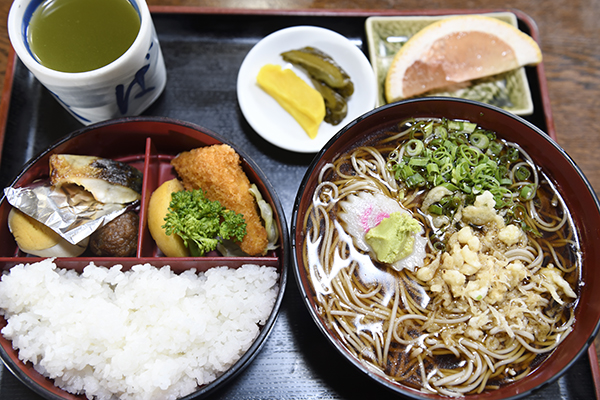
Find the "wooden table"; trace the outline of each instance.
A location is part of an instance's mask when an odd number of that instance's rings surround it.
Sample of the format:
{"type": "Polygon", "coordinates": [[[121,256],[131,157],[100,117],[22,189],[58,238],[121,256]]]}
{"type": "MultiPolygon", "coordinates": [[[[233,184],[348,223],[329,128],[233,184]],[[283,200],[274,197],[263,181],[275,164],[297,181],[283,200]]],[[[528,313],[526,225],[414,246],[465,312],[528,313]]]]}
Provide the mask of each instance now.
{"type": "MultiPolygon", "coordinates": [[[[558,142],[562,145],[584,172],[597,192],[600,188],[600,143],[596,117],[600,109],[600,40],[600,0],[517,0],[510,2],[495,0],[436,0],[430,1],[416,0],[209,0],[147,0],[150,6],[170,5],[185,7],[232,8],[257,10],[290,10],[305,9],[322,10],[326,13],[332,10],[382,10],[455,9],[517,9],[527,14],[537,23],[543,55],[554,126],[558,142]]],[[[6,70],[10,46],[6,29],[6,22],[11,0],[0,0],[0,71],[6,70]]],[[[0,79],[0,90],[7,84],[0,79]]]]}

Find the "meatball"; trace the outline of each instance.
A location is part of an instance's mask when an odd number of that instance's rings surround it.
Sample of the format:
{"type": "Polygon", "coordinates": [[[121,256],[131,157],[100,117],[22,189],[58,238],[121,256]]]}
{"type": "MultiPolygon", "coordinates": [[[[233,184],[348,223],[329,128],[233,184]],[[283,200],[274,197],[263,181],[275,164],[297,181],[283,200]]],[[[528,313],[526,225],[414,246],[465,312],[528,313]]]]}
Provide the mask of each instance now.
{"type": "Polygon", "coordinates": [[[139,218],[138,214],[134,212],[126,212],[97,230],[91,235],[90,240],[89,247],[92,253],[98,256],[119,257],[130,257],[136,254],[137,247],[139,218]]]}

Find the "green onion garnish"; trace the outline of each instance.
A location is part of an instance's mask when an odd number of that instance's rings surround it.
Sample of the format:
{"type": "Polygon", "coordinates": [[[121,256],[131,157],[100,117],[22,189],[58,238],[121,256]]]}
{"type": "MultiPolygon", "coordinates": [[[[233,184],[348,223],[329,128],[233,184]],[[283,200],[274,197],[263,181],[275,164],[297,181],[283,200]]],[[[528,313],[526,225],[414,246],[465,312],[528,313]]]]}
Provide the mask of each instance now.
{"type": "Polygon", "coordinates": [[[454,193],[441,201],[430,206],[428,212],[433,215],[451,215],[461,206],[471,205],[476,196],[486,191],[492,192],[497,209],[507,208],[506,216],[512,216],[517,205],[516,200],[528,201],[534,198],[537,188],[533,183],[521,184],[528,181],[532,174],[531,165],[512,166],[521,158],[519,149],[496,139],[496,133],[478,127],[470,122],[443,119],[439,121],[421,121],[411,126],[410,139],[391,152],[386,166],[394,175],[397,180],[404,183],[408,189],[427,188],[442,186],[454,193]]]}

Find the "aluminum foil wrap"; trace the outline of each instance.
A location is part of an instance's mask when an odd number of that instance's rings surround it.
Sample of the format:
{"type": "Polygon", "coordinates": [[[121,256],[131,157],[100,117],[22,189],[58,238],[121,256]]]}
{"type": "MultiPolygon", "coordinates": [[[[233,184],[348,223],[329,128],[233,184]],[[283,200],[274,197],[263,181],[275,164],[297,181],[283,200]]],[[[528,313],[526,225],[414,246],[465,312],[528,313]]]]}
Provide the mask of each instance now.
{"type": "Polygon", "coordinates": [[[91,193],[76,185],[63,185],[59,188],[53,187],[49,181],[38,181],[28,186],[17,188],[7,187],[4,191],[7,201],[14,207],[52,229],[69,242],[75,244],[89,236],[97,229],[122,214],[135,204],[104,203],[96,201],[91,193]]]}

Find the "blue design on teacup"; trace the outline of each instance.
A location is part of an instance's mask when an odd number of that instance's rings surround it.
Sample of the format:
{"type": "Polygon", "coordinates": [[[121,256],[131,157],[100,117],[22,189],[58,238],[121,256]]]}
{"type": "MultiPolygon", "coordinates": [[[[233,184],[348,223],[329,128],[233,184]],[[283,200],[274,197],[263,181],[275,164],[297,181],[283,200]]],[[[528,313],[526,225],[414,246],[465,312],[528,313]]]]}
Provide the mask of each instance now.
{"type": "Polygon", "coordinates": [[[49,91],[54,98],[67,109],[69,113],[70,113],[82,122],[85,123],[91,123],[91,120],[88,119],[80,115],[74,111],[73,110],[70,105],[64,102],[57,94],[50,90],[49,91]]]}
{"type": "MultiPolygon", "coordinates": [[[[134,98],[137,99],[154,90],[154,86],[146,88],[145,75],[150,68],[150,64],[148,64],[139,69],[134,76],[134,78],[128,86],[126,91],[123,84],[118,84],[115,88],[116,101],[120,112],[124,115],[126,114],[129,106],[129,99],[132,89],[137,85],[139,85],[141,89],[140,93],[136,94],[134,98]]],[[[150,51],[155,43],[151,42],[148,52],[145,57],[148,60],[150,60],[150,51]]]]}
{"type": "Polygon", "coordinates": [[[21,26],[21,34],[23,43],[30,54],[35,60],[39,62],[36,55],[34,54],[29,45],[29,42],[27,32],[29,24],[34,12],[37,8],[44,0],[32,0],[27,6],[23,15],[23,20],[21,26]]]}

